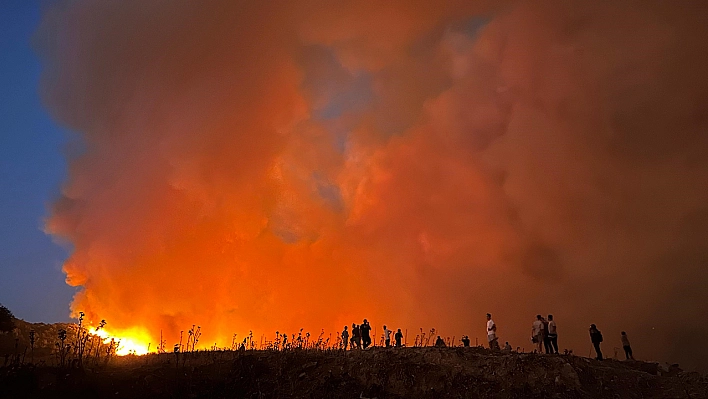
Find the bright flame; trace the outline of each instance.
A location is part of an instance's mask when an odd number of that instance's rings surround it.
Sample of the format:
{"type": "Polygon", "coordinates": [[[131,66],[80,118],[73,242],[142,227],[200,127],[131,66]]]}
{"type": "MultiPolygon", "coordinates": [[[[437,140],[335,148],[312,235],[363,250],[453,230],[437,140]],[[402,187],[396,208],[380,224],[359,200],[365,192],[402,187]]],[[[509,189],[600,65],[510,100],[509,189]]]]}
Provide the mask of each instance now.
{"type": "Polygon", "coordinates": [[[116,351],[116,355],[123,356],[131,354],[138,355],[144,355],[148,353],[148,347],[150,344],[150,337],[145,330],[137,327],[132,329],[123,330],[116,334],[109,332],[105,328],[96,330],[95,328],[90,328],[91,333],[102,338],[104,344],[110,344],[111,339],[114,339],[118,345],[116,351]]]}

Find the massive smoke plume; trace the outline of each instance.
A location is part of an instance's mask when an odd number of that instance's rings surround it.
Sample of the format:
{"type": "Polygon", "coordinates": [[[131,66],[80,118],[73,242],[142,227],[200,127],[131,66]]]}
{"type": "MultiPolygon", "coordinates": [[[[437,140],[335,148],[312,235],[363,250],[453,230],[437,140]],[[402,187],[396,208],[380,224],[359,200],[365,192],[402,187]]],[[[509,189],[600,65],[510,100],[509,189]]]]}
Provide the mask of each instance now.
{"type": "Polygon", "coordinates": [[[530,325],[536,313],[554,313],[559,326],[560,345],[588,355],[587,326],[595,322],[604,333],[608,349],[619,344],[619,332],[626,329],[640,357],[704,368],[708,347],[706,264],[708,260],[708,78],[708,11],[702,1],[545,1],[523,2],[343,1],[339,2],[143,1],[100,2],[78,0],[60,2],[47,10],[36,41],[46,66],[41,90],[54,117],[81,135],[70,157],[70,176],[46,223],[48,232],[72,244],[73,252],[64,267],[69,284],[83,287],[71,306],[93,320],[107,319],[114,333],[141,331],[156,343],[161,329],[171,344],[192,324],[201,324],[205,343],[230,344],[232,334],[336,330],[366,317],[374,323],[410,329],[437,327],[443,336],[484,336],[484,313],[493,312],[502,340],[527,348],[530,325]]]}

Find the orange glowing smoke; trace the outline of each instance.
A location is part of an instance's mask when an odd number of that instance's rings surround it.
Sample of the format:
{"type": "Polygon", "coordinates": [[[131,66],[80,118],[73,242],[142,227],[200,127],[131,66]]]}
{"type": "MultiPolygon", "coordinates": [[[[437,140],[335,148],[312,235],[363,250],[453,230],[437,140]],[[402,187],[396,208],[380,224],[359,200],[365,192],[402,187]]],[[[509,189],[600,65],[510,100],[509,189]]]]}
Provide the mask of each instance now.
{"type": "Polygon", "coordinates": [[[300,329],[334,332],[366,317],[377,327],[437,328],[443,336],[484,336],[485,312],[493,312],[502,339],[524,348],[534,315],[553,312],[559,325],[561,346],[585,350],[589,322],[597,323],[609,339],[624,328],[647,356],[699,363],[696,353],[708,354],[707,342],[689,352],[672,343],[707,331],[704,266],[707,217],[708,177],[705,106],[708,97],[705,10],[699,1],[670,5],[655,0],[628,4],[553,1],[521,2],[344,1],[264,2],[99,2],[63,1],[47,11],[36,41],[47,65],[42,91],[54,115],[81,135],[70,153],[70,176],[47,221],[47,231],[71,244],[74,252],[64,265],[68,284],[82,287],[72,303],[72,312],[85,311],[89,320],[107,319],[109,333],[127,340],[136,352],[158,341],[161,330],[170,348],[192,324],[202,325],[202,346],[230,346],[233,335],[295,333],[300,329]],[[672,323],[656,323],[656,313],[672,315],[672,323]]]}

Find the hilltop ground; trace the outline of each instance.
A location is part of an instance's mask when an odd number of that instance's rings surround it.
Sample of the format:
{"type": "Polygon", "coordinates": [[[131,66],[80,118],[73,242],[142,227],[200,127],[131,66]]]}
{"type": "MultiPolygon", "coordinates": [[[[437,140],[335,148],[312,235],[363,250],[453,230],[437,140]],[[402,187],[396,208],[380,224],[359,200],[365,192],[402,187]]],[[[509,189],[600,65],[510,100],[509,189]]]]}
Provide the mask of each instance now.
{"type": "Polygon", "coordinates": [[[0,335],[0,398],[188,398],[534,398],[708,398],[708,378],[700,374],[683,372],[678,367],[638,361],[596,360],[570,355],[543,355],[509,352],[495,352],[482,348],[416,348],[388,349],[377,347],[362,351],[318,350],[258,351],[205,351],[177,354],[171,353],[118,357],[105,355],[103,351],[84,361],[83,367],[77,367],[76,360],[69,362],[73,367],[59,367],[55,344],[58,331],[66,329],[71,337],[76,337],[77,326],[65,324],[34,324],[16,320],[14,334],[0,335]],[[29,330],[36,331],[35,352],[29,351],[29,330]]]}
{"type": "Polygon", "coordinates": [[[320,351],[316,350],[219,352],[199,352],[179,355],[179,363],[175,354],[156,354],[140,357],[130,356],[112,359],[109,365],[85,370],[50,367],[17,366],[0,368],[0,398],[47,398],[51,397],[142,398],[388,398],[708,398],[708,379],[700,374],[683,372],[676,367],[665,368],[653,363],[614,360],[598,361],[571,355],[544,355],[494,352],[481,348],[439,348],[427,347],[395,349],[374,348],[364,351],[320,351]]]}

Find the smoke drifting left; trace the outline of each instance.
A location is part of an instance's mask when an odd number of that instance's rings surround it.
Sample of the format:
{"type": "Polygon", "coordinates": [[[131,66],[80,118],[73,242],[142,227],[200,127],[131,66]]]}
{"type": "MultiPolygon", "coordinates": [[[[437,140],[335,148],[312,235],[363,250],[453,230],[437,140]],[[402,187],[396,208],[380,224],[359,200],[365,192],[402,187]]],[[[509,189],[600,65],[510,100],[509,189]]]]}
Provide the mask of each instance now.
{"type": "Polygon", "coordinates": [[[609,338],[626,329],[646,357],[700,366],[708,344],[686,348],[678,342],[708,332],[705,302],[708,175],[705,107],[708,103],[706,11],[699,1],[670,6],[658,1],[611,3],[547,1],[532,2],[293,2],[113,2],[63,1],[47,10],[36,43],[46,63],[42,92],[54,116],[80,134],[80,150],[70,155],[70,177],[47,222],[47,231],[70,242],[74,252],[64,266],[69,284],[83,287],[71,306],[94,320],[107,319],[112,332],[154,342],[162,329],[170,343],[192,324],[202,325],[204,343],[226,345],[235,333],[338,329],[366,317],[378,325],[437,328],[445,335],[483,336],[484,312],[494,312],[503,339],[524,347],[534,314],[555,313],[563,346],[585,352],[588,323],[595,322],[609,338]]]}

